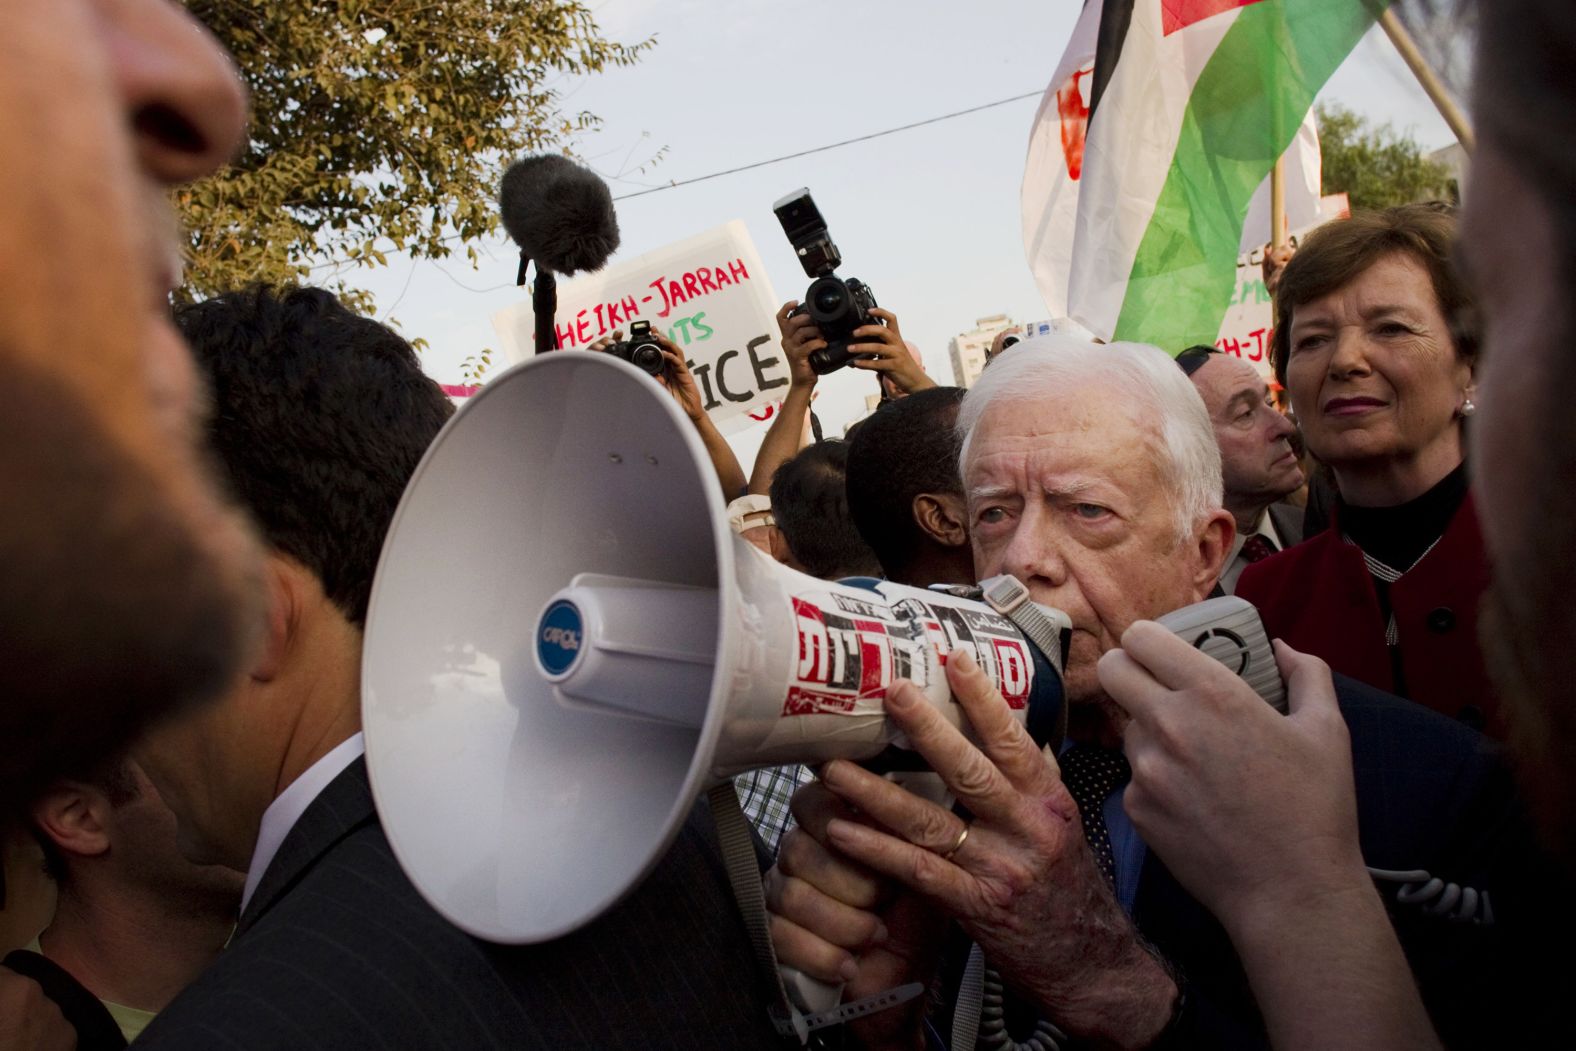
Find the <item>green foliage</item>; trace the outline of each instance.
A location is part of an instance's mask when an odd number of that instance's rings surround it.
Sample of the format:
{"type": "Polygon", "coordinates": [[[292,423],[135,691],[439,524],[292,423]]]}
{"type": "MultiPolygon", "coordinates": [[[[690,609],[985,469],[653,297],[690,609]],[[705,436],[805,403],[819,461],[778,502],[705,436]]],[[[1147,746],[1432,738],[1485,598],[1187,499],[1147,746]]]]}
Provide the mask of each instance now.
{"type": "MultiPolygon", "coordinates": [[[[387,264],[386,252],[402,249],[417,257],[443,258],[462,242],[473,264],[477,254],[469,244],[496,229],[495,189],[503,166],[519,154],[563,148],[598,121],[593,114],[562,109],[566,78],[631,64],[655,41],[627,45],[602,39],[590,10],[575,0],[322,0],[302,4],[261,0],[184,0],[234,55],[253,98],[249,143],[234,164],[207,180],[177,192],[175,201],[191,237],[184,297],[199,298],[259,280],[286,283],[309,279],[312,265],[328,261],[346,269],[387,264]]],[[[354,306],[370,311],[370,296],[337,278],[337,290],[354,306]]]]}
{"type": "Polygon", "coordinates": [[[1348,193],[1352,208],[1374,209],[1435,199],[1451,200],[1457,195],[1450,169],[1424,155],[1416,140],[1396,134],[1388,123],[1374,128],[1366,119],[1338,105],[1322,104],[1316,109],[1323,170],[1323,193],[1348,193]]]}
{"type": "Polygon", "coordinates": [[[466,384],[480,384],[493,363],[493,353],[491,348],[485,348],[478,354],[468,356],[461,364],[461,383],[466,384]]]}

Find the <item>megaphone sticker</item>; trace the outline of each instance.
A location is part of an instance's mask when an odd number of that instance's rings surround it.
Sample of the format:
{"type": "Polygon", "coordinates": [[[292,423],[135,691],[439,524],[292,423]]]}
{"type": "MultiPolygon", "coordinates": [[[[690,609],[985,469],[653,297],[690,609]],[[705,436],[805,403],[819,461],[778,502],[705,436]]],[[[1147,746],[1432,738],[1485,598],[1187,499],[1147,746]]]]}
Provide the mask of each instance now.
{"type": "Polygon", "coordinates": [[[986,611],[947,605],[940,595],[934,603],[906,597],[888,606],[877,592],[868,598],[831,590],[792,596],[799,658],[784,701],[783,716],[830,714],[879,715],[888,686],[896,679],[911,679],[924,690],[940,677],[946,654],[959,647],[970,651],[989,677],[997,681],[1008,704],[1017,710],[1026,707],[1032,687],[1032,661],[1021,635],[1007,619],[986,611]]]}
{"type": "Polygon", "coordinates": [[[583,632],[583,618],[577,607],[569,601],[557,601],[545,610],[540,620],[537,641],[537,657],[542,668],[549,676],[561,676],[571,670],[580,655],[583,632]]]}

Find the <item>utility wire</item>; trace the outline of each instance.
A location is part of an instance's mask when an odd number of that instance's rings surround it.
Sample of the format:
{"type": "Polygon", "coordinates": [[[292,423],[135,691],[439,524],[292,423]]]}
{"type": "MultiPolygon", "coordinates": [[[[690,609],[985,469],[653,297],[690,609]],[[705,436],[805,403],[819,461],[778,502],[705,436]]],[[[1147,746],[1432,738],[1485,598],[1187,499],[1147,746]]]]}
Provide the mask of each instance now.
{"type": "MultiPolygon", "coordinates": [[[[620,201],[693,184],[843,147],[938,123],[1031,98],[1043,97],[1044,91],[1034,91],[957,111],[793,153],[687,179],[676,181],[613,197],[613,201],[620,201]]],[[[334,260],[311,266],[312,271],[352,265],[349,260],[334,260]]],[[[462,240],[461,234],[455,234],[439,239],[443,242],[462,240]]],[[[409,249],[395,249],[401,252],[409,249]]]]}
{"type": "Polygon", "coordinates": [[[1044,91],[1035,91],[923,120],[887,129],[826,145],[684,180],[675,181],[647,189],[620,195],[612,199],[618,201],[701,182],[867,141],[904,131],[948,120],[1030,98],[1040,98],[1044,91]]]}

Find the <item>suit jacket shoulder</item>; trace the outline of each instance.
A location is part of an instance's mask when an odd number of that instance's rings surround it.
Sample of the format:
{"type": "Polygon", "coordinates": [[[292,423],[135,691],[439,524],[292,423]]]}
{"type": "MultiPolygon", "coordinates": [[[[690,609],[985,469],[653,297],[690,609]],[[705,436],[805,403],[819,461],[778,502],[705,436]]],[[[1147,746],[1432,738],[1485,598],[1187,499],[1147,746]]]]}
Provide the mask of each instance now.
{"type": "Polygon", "coordinates": [[[765,991],[708,833],[710,816],[698,808],[673,848],[641,887],[593,925],[550,944],[501,947],[472,938],[437,915],[403,874],[375,816],[363,762],[358,761],[331,784],[292,830],[263,881],[236,938],[211,969],[161,1014],[140,1040],[155,1048],[307,1049],[312,1048],[663,1048],[780,1046],[767,1018],[765,991]]]}
{"type": "Polygon", "coordinates": [[[1286,502],[1278,502],[1266,508],[1283,548],[1289,548],[1302,542],[1304,538],[1304,523],[1305,509],[1286,502]]]}

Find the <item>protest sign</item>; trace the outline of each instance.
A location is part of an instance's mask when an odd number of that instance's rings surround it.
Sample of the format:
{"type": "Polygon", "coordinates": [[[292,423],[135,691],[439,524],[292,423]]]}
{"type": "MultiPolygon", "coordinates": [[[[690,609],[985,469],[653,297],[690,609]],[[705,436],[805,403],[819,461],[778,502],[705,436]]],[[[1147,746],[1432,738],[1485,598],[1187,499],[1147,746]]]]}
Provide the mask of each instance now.
{"type": "MultiPolygon", "coordinates": [[[[1273,320],[1272,298],[1263,281],[1262,270],[1265,249],[1261,247],[1239,256],[1233,294],[1214,345],[1224,352],[1240,357],[1254,365],[1268,382],[1273,380],[1270,355],[1273,320]]],[[[1321,219],[1289,233],[1288,239],[1294,248],[1312,231],[1330,219],[1349,217],[1350,211],[1346,194],[1325,196],[1320,203],[1321,219]]]]}
{"type": "MultiPolygon", "coordinates": [[[[561,349],[582,349],[620,329],[627,336],[633,321],[645,320],[672,339],[685,354],[711,418],[724,433],[736,432],[769,415],[769,406],[785,396],[789,383],[788,362],[780,348],[774,314],[779,304],[744,222],[736,220],[709,231],[559,285],[555,324],[561,349]]],[[[534,353],[534,317],[528,299],[493,315],[505,358],[511,364],[527,359],[534,353]]]]}

